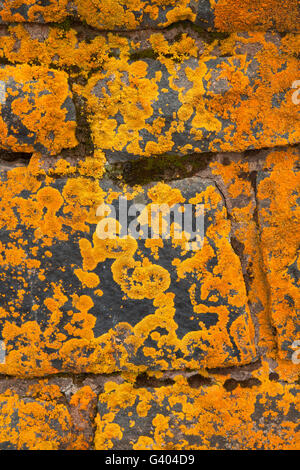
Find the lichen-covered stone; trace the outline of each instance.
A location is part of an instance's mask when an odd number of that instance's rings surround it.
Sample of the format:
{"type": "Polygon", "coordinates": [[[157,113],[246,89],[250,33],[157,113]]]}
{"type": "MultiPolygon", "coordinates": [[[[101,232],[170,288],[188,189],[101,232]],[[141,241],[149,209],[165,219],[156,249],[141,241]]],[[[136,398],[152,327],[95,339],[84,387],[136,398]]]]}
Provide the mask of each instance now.
{"type": "Polygon", "coordinates": [[[299,0],[0,0],[0,449],[35,450],[121,449],[158,451],[217,449],[299,449],[300,313],[300,223],[299,148],[300,143],[299,0]]]}
{"type": "Polygon", "coordinates": [[[91,124],[94,141],[97,148],[104,150],[109,161],[122,161],[140,156],[149,156],[167,153],[182,155],[197,152],[237,151],[297,143],[300,136],[300,125],[298,110],[292,101],[292,90],[291,85],[298,75],[298,63],[297,58],[277,55],[271,56],[257,53],[254,57],[244,54],[225,57],[204,57],[200,59],[190,58],[179,63],[163,56],[153,59],[143,59],[135,61],[128,61],[121,58],[112,60],[104,70],[92,76],[83,94],[88,99],[91,124]]]}
{"type": "Polygon", "coordinates": [[[196,387],[189,385],[187,377],[175,376],[173,385],[164,385],[153,388],[145,386],[136,387],[133,380],[118,384],[112,380],[105,385],[105,390],[99,397],[99,402],[95,443],[96,449],[165,450],[225,450],[229,449],[240,450],[296,450],[299,445],[300,436],[299,431],[300,405],[299,386],[283,384],[270,381],[266,376],[263,380],[257,379],[247,383],[242,381],[231,391],[216,382],[206,386],[200,385],[196,387]]]}
{"type": "Polygon", "coordinates": [[[69,89],[67,76],[64,72],[51,70],[41,67],[24,65],[10,66],[0,66],[0,149],[16,152],[28,152],[39,151],[45,154],[54,154],[59,152],[64,148],[74,147],[76,143],[75,131],[76,125],[75,107],[72,101],[72,96],[69,89]]]}
{"type": "MultiPolygon", "coordinates": [[[[84,415],[84,411],[95,395],[90,387],[83,387],[74,393],[69,403],[59,385],[48,383],[44,381],[18,384],[15,380],[11,388],[5,387],[6,389],[0,396],[0,450],[86,450],[90,444],[90,437],[86,431],[87,419],[84,415]],[[75,413],[74,406],[78,407],[75,413]]],[[[0,387],[3,388],[3,382],[0,387]]]]}
{"type": "Polygon", "coordinates": [[[46,67],[63,68],[73,80],[72,90],[79,100],[87,101],[93,138],[96,148],[104,151],[111,162],[144,156],[168,153],[182,155],[198,152],[238,151],[299,142],[299,126],[298,109],[293,102],[293,84],[298,76],[298,63],[299,37],[293,33],[282,37],[277,33],[235,33],[226,38],[216,38],[212,41],[191,31],[179,33],[179,38],[172,32],[145,34],[140,41],[133,37],[123,37],[111,34],[96,35],[88,41],[73,28],[63,32],[60,27],[10,26],[0,37],[1,55],[13,62],[39,63],[46,67]],[[91,77],[86,88],[77,83],[85,81],[91,77]]]}
{"type": "Polygon", "coordinates": [[[232,245],[240,257],[247,290],[250,309],[256,325],[257,349],[270,360],[274,373],[278,374],[282,379],[291,383],[298,379],[300,370],[299,357],[299,274],[297,270],[297,261],[298,231],[299,177],[298,172],[299,146],[264,150],[243,155],[236,154],[220,155],[210,165],[213,174],[225,195],[229,214],[232,224],[232,245]]]}
{"type": "Polygon", "coordinates": [[[258,173],[257,182],[258,217],[261,233],[261,240],[263,255],[269,287],[269,305],[272,324],[276,329],[276,333],[278,352],[278,358],[291,361],[296,349],[300,349],[296,344],[300,344],[300,326],[299,322],[300,310],[300,234],[299,230],[300,224],[300,194],[299,149],[295,148],[285,152],[274,150],[267,157],[264,169],[258,173]]]}
{"type": "Polygon", "coordinates": [[[0,19],[4,22],[48,22],[63,21],[70,17],[78,17],[92,26],[100,29],[121,30],[132,30],[145,28],[164,27],[176,22],[184,20],[189,20],[197,26],[207,30],[235,31],[244,30],[263,30],[276,29],[280,31],[288,31],[299,30],[299,13],[297,0],[275,0],[259,1],[254,4],[251,0],[221,0],[217,2],[210,0],[141,0],[134,1],[122,0],[50,0],[45,3],[38,0],[3,0],[0,4],[0,19]]]}
{"type": "Polygon", "coordinates": [[[59,25],[23,24],[1,26],[0,39],[0,57],[14,63],[40,64],[49,67],[62,68],[73,78],[80,76],[88,77],[93,70],[108,69],[112,66],[116,58],[136,60],[147,58],[171,59],[175,64],[191,58],[197,58],[244,55],[253,58],[261,64],[268,62],[271,66],[271,58],[283,59],[287,56],[296,57],[299,49],[299,35],[292,33],[281,34],[277,32],[234,32],[230,34],[208,34],[195,31],[191,26],[181,25],[166,30],[153,32],[152,30],[126,34],[101,32],[91,32],[85,34],[75,26],[64,29],[59,25]]]}
{"type": "Polygon", "coordinates": [[[112,372],[118,370],[164,369],[188,367],[231,365],[250,362],[255,359],[254,335],[240,263],[230,244],[230,226],[220,194],[213,183],[198,178],[185,180],[167,185],[162,183],[130,191],[115,186],[109,181],[94,181],[84,177],[54,180],[48,178],[43,182],[23,167],[3,173],[2,189],[1,244],[1,330],[7,353],[5,364],[0,364],[0,371],[4,373],[37,375],[62,371],[75,371],[112,372]],[[117,204],[119,196],[129,197],[128,207],[133,203],[158,204],[167,203],[171,208],[177,203],[205,204],[205,234],[203,246],[197,245],[187,250],[185,241],[176,239],[172,231],[170,240],[155,239],[137,240],[131,236],[101,240],[95,232],[96,226],[102,219],[96,216],[96,208],[103,203],[117,204]]]}

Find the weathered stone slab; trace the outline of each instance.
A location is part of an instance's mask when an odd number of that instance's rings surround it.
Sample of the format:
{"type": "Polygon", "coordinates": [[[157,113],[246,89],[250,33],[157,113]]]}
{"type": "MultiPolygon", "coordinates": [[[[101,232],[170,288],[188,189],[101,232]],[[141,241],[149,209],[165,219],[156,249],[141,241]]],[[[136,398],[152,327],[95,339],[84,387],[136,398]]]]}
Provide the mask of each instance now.
{"type": "Polygon", "coordinates": [[[25,24],[9,24],[1,27],[0,41],[0,57],[14,63],[31,63],[63,69],[73,78],[81,74],[86,78],[86,72],[95,70],[111,68],[115,58],[138,60],[144,58],[164,58],[166,64],[170,58],[175,64],[180,63],[190,58],[214,57],[242,55],[246,54],[250,58],[255,58],[258,63],[271,65],[271,57],[276,58],[296,57],[299,49],[299,36],[292,33],[283,34],[274,31],[260,32],[241,31],[230,34],[210,34],[196,31],[191,25],[182,24],[161,31],[143,30],[124,34],[95,31],[84,34],[74,25],[63,30],[61,25],[24,23],[25,24]]]}
{"type": "Polygon", "coordinates": [[[226,57],[212,57],[192,58],[177,62],[162,55],[155,59],[127,60],[123,58],[112,60],[104,70],[92,76],[84,93],[88,101],[93,136],[96,147],[104,150],[109,162],[122,161],[142,156],[149,156],[168,153],[182,155],[197,152],[242,151],[252,149],[299,143],[300,135],[299,111],[292,100],[292,85],[298,76],[298,60],[294,57],[281,56],[277,53],[273,56],[262,52],[255,55],[244,53],[226,57]]]}
{"type": "MultiPolygon", "coordinates": [[[[70,29],[62,34],[60,27],[29,25],[7,27],[0,38],[0,50],[5,58],[12,62],[39,63],[48,68],[64,68],[71,76],[73,83],[72,88],[78,102],[86,103],[81,97],[87,98],[95,146],[106,153],[109,161],[119,161],[137,157],[168,153],[182,155],[195,152],[238,151],[299,142],[299,109],[294,103],[295,87],[298,76],[299,62],[296,57],[299,48],[297,37],[292,34],[282,37],[277,33],[238,33],[210,42],[207,35],[198,36],[189,28],[187,33],[181,28],[161,33],[142,32],[141,37],[129,34],[127,38],[114,34],[96,34],[92,40],[87,40],[74,29],[70,29]],[[79,86],[88,76],[92,76],[87,87],[79,86]]],[[[78,114],[78,121],[84,118],[84,103],[78,114]]],[[[89,134],[88,123],[84,121],[84,133],[89,134]]]]}
{"type": "Polygon", "coordinates": [[[68,0],[50,0],[45,2],[38,0],[2,0],[0,3],[0,14],[1,22],[52,22],[65,20],[70,10],[67,8],[68,0]]]}
{"type": "Polygon", "coordinates": [[[169,450],[261,450],[298,449],[300,436],[299,431],[300,405],[299,385],[284,385],[266,380],[255,379],[248,385],[242,382],[231,391],[216,383],[208,386],[191,387],[185,377],[176,376],[174,385],[151,387],[135,387],[134,381],[118,384],[112,381],[105,384],[105,391],[99,396],[99,402],[95,443],[96,449],[169,450]]]}
{"type": "Polygon", "coordinates": [[[79,18],[85,21],[90,25],[100,29],[125,30],[130,30],[155,27],[166,27],[173,23],[184,20],[189,20],[197,26],[207,30],[235,31],[246,30],[263,30],[276,29],[280,31],[294,31],[299,30],[299,14],[297,0],[275,0],[259,1],[254,4],[249,0],[238,1],[234,0],[220,0],[216,2],[212,0],[142,0],[129,3],[125,0],[50,0],[45,3],[38,0],[3,0],[0,4],[0,17],[3,22],[48,22],[63,21],[70,16],[79,18]]]}
{"type": "MultiPolygon", "coordinates": [[[[212,182],[193,178],[165,185],[161,183],[133,190],[121,189],[108,180],[98,181],[80,177],[43,182],[21,167],[3,175],[2,189],[1,248],[2,283],[1,302],[1,331],[7,354],[5,363],[0,365],[2,373],[38,375],[62,371],[107,373],[119,370],[131,370],[212,367],[248,363],[255,359],[254,335],[240,263],[230,244],[230,226],[220,193],[212,182]],[[164,210],[185,202],[195,208],[204,204],[204,241],[197,236],[197,243],[186,245],[189,240],[175,239],[175,230],[170,239],[137,239],[132,235],[103,240],[94,232],[100,228],[101,214],[96,215],[96,209],[102,203],[113,204],[118,218],[119,196],[129,198],[128,207],[133,203],[145,204],[149,210],[150,204],[167,204],[164,210]]],[[[145,226],[146,208],[139,219],[145,226]]],[[[115,217],[105,220],[113,223],[115,217]]]]}
{"type": "Polygon", "coordinates": [[[269,359],[274,371],[283,380],[292,382],[298,379],[300,368],[299,311],[299,274],[297,270],[297,262],[292,262],[297,256],[299,218],[298,214],[299,195],[299,146],[275,149],[267,149],[242,155],[238,154],[220,155],[209,165],[226,199],[228,211],[233,222],[232,243],[241,260],[251,312],[256,324],[258,350],[263,352],[269,359]]]}
{"type": "MultiPolygon", "coordinates": [[[[95,395],[91,388],[87,386],[80,389],[74,388],[71,398],[67,400],[64,393],[65,387],[46,381],[34,382],[8,380],[8,384],[0,384],[1,389],[5,388],[4,392],[0,394],[0,450],[85,450],[89,447],[91,438],[91,426],[89,414],[89,404],[95,399],[95,395]]],[[[70,389],[70,380],[64,379],[70,389]]]]}
{"type": "Polygon", "coordinates": [[[280,150],[270,152],[266,160],[265,169],[258,174],[257,185],[258,214],[261,233],[261,240],[264,259],[270,291],[269,307],[272,324],[276,328],[277,336],[278,357],[299,364],[300,340],[300,263],[299,253],[300,239],[300,183],[299,160],[299,149],[295,148],[285,152],[280,150]]]}
{"type": "Polygon", "coordinates": [[[75,109],[69,88],[67,75],[63,72],[50,70],[43,67],[31,67],[27,65],[19,65],[15,66],[0,66],[0,148],[15,152],[29,152],[38,151],[44,154],[54,154],[59,152],[64,148],[74,147],[76,143],[75,131],[76,125],[75,109]]]}

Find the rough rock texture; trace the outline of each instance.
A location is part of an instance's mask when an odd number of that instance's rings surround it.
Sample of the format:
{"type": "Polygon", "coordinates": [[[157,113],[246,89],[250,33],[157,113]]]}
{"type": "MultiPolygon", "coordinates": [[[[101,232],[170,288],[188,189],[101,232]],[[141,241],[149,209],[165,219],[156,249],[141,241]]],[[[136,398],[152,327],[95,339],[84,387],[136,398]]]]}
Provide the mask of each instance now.
{"type": "Polygon", "coordinates": [[[98,29],[112,29],[125,30],[149,28],[161,28],[166,27],[177,21],[187,20],[204,29],[213,30],[229,31],[258,29],[263,30],[274,28],[280,31],[288,31],[299,30],[299,13],[297,0],[277,0],[257,1],[254,6],[252,0],[220,0],[216,2],[212,0],[145,0],[130,1],[126,0],[50,0],[46,2],[42,0],[3,0],[0,4],[0,17],[3,22],[56,22],[63,21],[70,17],[77,18],[98,29]]]}
{"type": "Polygon", "coordinates": [[[298,111],[291,99],[291,85],[298,76],[298,61],[292,56],[283,55],[279,52],[280,42],[269,57],[262,49],[262,44],[254,44],[255,54],[244,43],[240,51],[226,57],[203,56],[199,59],[182,57],[179,62],[170,60],[163,55],[155,59],[146,59],[128,62],[121,58],[108,63],[107,69],[95,75],[89,80],[85,95],[88,99],[92,117],[92,130],[95,144],[100,148],[105,150],[110,162],[125,160],[139,156],[149,156],[166,153],[183,155],[197,152],[240,151],[277,145],[293,144],[299,141],[299,118],[298,111]]]}
{"type": "Polygon", "coordinates": [[[77,385],[69,378],[52,379],[17,382],[10,379],[1,382],[0,407],[1,411],[0,426],[0,448],[12,450],[84,450],[89,448],[93,440],[92,424],[96,399],[97,395],[90,385],[77,385]]]}
{"type": "Polygon", "coordinates": [[[299,449],[300,320],[300,233],[299,8],[297,1],[165,1],[13,0],[0,2],[0,440],[0,449],[156,449],[299,449]],[[200,224],[188,225],[189,208],[200,224]],[[188,223],[179,234],[181,220],[188,223]]]}
{"type": "Polygon", "coordinates": [[[26,169],[21,168],[5,174],[3,184],[3,211],[10,220],[1,231],[2,264],[3,268],[1,278],[2,334],[5,339],[7,351],[6,361],[0,368],[3,373],[39,375],[65,371],[106,373],[146,366],[157,369],[228,365],[250,362],[255,357],[254,334],[240,262],[230,243],[230,226],[222,198],[214,183],[195,177],[168,184],[158,183],[139,190],[130,203],[143,202],[146,206],[140,217],[141,225],[151,204],[167,203],[168,207],[190,201],[195,206],[205,204],[203,248],[194,250],[187,250],[185,239],[175,239],[176,233],[168,240],[136,240],[131,236],[107,240],[100,240],[96,233],[95,216],[88,206],[92,201],[117,203],[119,195],[125,198],[126,192],[117,192],[117,188],[111,180],[101,182],[78,178],[54,180],[46,184],[33,179],[26,185],[26,169]],[[12,177],[21,182],[13,198],[9,192],[12,177]],[[29,197],[24,200],[20,195],[26,191],[29,197]],[[20,236],[14,240],[15,226],[20,236]],[[84,215],[84,219],[79,222],[78,215],[84,215]],[[14,210],[20,215],[15,218],[14,210]]]}
{"type": "Polygon", "coordinates": [[[1,140],[0,147],[15,152],[26,152],[39,151],[45,154],[55,154],[65,148],[76,146],[75,130],[76,124],[75,110],[68,84],[68,76],[63,72],[54,71],[40,67],[31,67],[27,65],[20,65],[16,66],[0,66],[0,83],[1,87],[0,112],[1,140]]]}
{"type": "Polygon", "coordinates": [[[259,221],[261,233],[262,252],[267,271],[267,277],[270,288],[270,307],[272,323],[277,331],[277,343],[279,356],[283,359],[291,359],[293,352],[293,343],[299,332],[300,297],[299,293],[300,281],[300,258],[299,243],[300,209],[299,205],[300,197],[300,186],[299,155],[293,153],[290,159],[277,160],[277,152],[273,151],[268,157],[267,162],[268,170],[259,172],[257,176],[257,193],[259,221]]]}
{"type": "Polygon", "coordinates": [[[178,375],[173,379],[174,385],[164,385],[158,388],[147,386],[136,388],[130,381],[119,384],[108,382],[105,386],[104,392],[99,397],[98,414],[96,419],[97,427],[95,442],[96,449],[125,449],[132,448],[136,450],[146,449],[150,450],[165,449],[220,449],[259,450],[284,448],[295,449],[299,443],[299,424],[300,412],[299,387],[292,385],[283,386],[266,378],[262,385],[257,377],[246,381],[226,380],[223,386],[200,375],[190,375],[189,379],[178,375]]]}

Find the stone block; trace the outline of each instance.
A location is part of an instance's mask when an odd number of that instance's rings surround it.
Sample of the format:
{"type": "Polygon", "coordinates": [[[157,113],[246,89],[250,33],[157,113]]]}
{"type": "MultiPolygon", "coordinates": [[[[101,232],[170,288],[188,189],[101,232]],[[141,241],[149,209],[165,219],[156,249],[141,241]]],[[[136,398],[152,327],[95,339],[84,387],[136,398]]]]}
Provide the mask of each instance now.
{"type": "Polygon", "coordinates": [[[300,439],[298,422],[300,417],[299,387],[272,382],[267,379],[262,382],[258,379],[247,383],[242,382],[232,391],[228,390],[219,383],[198,387],[190,386],[186,377],[178,376],[173,379],[174,385],[163,385],[156,388],[135,386],[134,382],[126,382],[119,384],[112,381],[105,384],[105,392],[99,395],[98,415],[96,419],[97,427],[95,438],[95,449],[118,450],[125,449],[154,451],[191,450],[296,450],[300,439]]]}
{"type": "Polygon", "coordinates": [[[293,91],[292,85],[298,76],[298,60],[292,56],[258,53],[254,55],[245,53],[224,57],[212,57],[190,58],[179,62],[162,56],[133,61],[122,58],[109,61],[102,71],[92,76],[83,94],[87,100],[94,142],[96,147],[104,150],[109,162],[124,161],[141,156],[150,156],[166,154],[179,155],[208,152],[239,152],[253,149],[298,143],[300,135],[299,112],[292,100],[293,91]]]}
{"type": "Polygon", "coordinates": [[[297,147],[286,151],[274,150],[269,153],[264,169],[258,173],[257,184],[258,215],[261,233],[261,242],[269,287],[269,312],[272,324],[276,331],[278,358],[299,363],[300,337],[300,255],[299,251],[300,243],[299,229],[300,225],[300,183],[299,160],[299,151],[297,147]]]}
{"type": "Polygon", "coordinates": [[[210,367],[249,363],[256,358],[253,327],[247,303],[247,297],[240,261],[230,244],[230,225],[221,194],[213,182],[196,177],[167,184],[159,183],[133,189],[117,186],[110,180],[91,180],[84,177],[43,181],[35,177],[25,168],[19,168],[3,174],[3,215],[1,223],[1,261],[4,290],[1,299],[1,331],[7,354],[5,363],[0,365],[2,373],[38,375],[65,371],[109,373],[121,370],[129,370],[210,367]],[[116,217],[124,228],[140,223],[145,229],[149,207],[154,210],[149,228],[154,228],[160,217],[157,207],[162,204],[164,216],[161,223],[171,237],[154,239],[150,232],[140,239],[132,231],[127,235],[117,232],[116,217]],[[183,203],[189,204],[203,222],[192,241],[185,225],[184,235],[177,235],[178,220],[171,210],[177,204],[184,211],[183,203]],[[120,219],[119,196],[128,200],[128,220],[120,219]],[[111,204],[112,215],[107,218],[95,211],[102,203],[111,204]],[[114,238],[102,239],[97,235],[103,223],[108,225],[114,238]],[[133,212],[134,204],[142,204],[143,210],[137,220],[133,212]]]}
{"type": "Polygon", "coordinates": [[[143,0],[132,2],[124,0],[48,0],[46,3],[40,0],[3,0],[0,4],[0,19],[4,22],[53,22],[64,21],[69,18],[79,18],[95,28],[107,30],[132,30],[150,28],[162,28],[174,23],[187,20],[193,23],[196,27],[207,30],[231,31],[250,30],[265,30],[276,29],[280,31],[299,31],[299,13],[297,0],[275,0],[259,1],[254,4],[249,0],[220,0],[216,2],[212,0],[143,0]]]}
{"type": "Polygon", "coordinates": [[[74,147],[77,143],[75,135],[76,123],[76,115],[71,93],[68,84],[68,77],[64,72],[51,70],[38,66],[30,66],[25,64],[13,66],[0,66],[0,148],[13,152],[20,152],[29,153],[36,151],[45,154],[57,154],[64,148],[74,147]]]}

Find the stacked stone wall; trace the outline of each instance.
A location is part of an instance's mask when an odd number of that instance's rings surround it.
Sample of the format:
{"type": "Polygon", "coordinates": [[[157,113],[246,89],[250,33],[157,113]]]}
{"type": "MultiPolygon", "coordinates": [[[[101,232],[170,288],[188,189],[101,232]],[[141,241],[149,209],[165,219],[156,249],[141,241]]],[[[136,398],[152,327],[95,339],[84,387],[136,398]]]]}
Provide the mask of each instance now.
{"type": "Polygon", "coordinates": [[[105,450],[300,449],[300,140],[299,1],[291,0],[1,0],[0,11],[0,448],[23,450],[105,450]],[[138,226],[147,226],[149,211],[162,204],[166,212],[181,204],[202,208],[203,234],[194,240],[186,233],[178,240],[174,221],[166,238],[122,236],[124,225],[119,202],[127,200],[127,207],[140,207],[138,226]],[[110,237],[98,236],[104,227],[110,237]]]}

